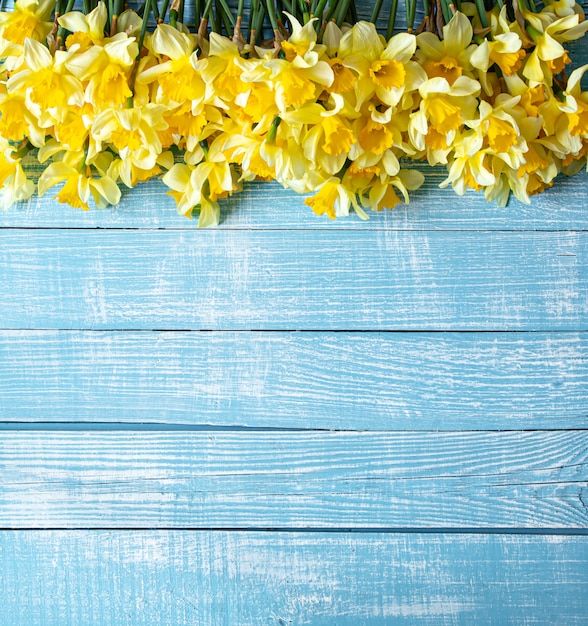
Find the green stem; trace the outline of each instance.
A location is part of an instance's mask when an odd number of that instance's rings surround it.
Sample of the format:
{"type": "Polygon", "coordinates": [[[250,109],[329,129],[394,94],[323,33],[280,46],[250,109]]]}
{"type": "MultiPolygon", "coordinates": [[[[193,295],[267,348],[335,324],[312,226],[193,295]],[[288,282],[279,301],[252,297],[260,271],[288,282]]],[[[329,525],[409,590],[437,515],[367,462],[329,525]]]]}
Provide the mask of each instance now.
{"type": "Polygon", "coordinates": [[[351,0],[349,7],[348,14],[349,21],[351,24],[355,24],[359,21],[357,11],[356,5],[355,4],[355,0],[351,0]]]}
{"type": "Polygon", "coordinates": [[[14,159],[21,159],[25,157],[30,151],[34,149],[34,147],[27,138],[23,139],[11,156],[14,159]]]}
{"type": "Polygon", "coordinates": [[[313,17],[317,17],[319,18],[315,24],[315,29],[318,33],[321,28],[323,19],[323,15],[326,6],[327,0],[319,0],[312,14],[313,17]]]}
{"type": "Polygon", "coordinates": [[[138,42],[138,52],[134,63],[129,81],[129,88],[133,95],[130,96],[127,101],[127,108],[133,108],[134,104],[134,88],[140,62],[143,45],[146,33],[147,25],[151,11],[152,0],[146,0],[145,9],[143,16],[141,29],[138,42]]]}
{"type": "Polygon", "coordinates": [[[230,24],[230,30],[234,29],[235,23],[235,19],[230,8],[225,0],[216,0],[218,4],[222,7],[222,11],[223,11],[230,24]]]}
{"type": "Polygon", "coordinates": [[[277,17],[275,10],[274,0],[265,0],[265,4],[270,23],[275,36],[275,37],[279,37],[280,32],[277,17]]]}
{"type": "Polygon", "coordinates": [[[386,39],[388,40],[392,37],[394,30],[397,12],[398,4],[398,0],[392,0],[391,4],[387,30],[386,33],[386,39]]]}
{"type": "Polygon", "coordinates": [[[480,22],[483,28],[488,28],[488,24],[485,6],[483,0],[474,0],[480,20],[480,22]]]}
{"type": "Polygon", "coordinates": [[[414,25],[416,13],[416,0],[406,0],[406,12],[407,28],[408,32],[412,32],[414,25]]]}
{"type": "Polygon", "coordinates": [[[157,4],[156,0],[152,0],[151,8],[153,12],[156,22],[160,22],[160,15],[159,8],[157,4]]]}
{"type": "Polygon", "coordinates": [[[169,13],[169,23],[173,28],[177,28],[177,22],[179,18],[180,0],[172,0],[172,1],[169,13]]]}
{"type": "Polygon", "coordinates": [[[311,14],[311,8],[308,3],[304,0],[298,0],[297,4],[298,4],[299,11],[302,17],[302,21],[304,24],[308,22],[310,18],[311,14]]]}
{"type": "Polygon", "coordinates": [[[273,121],[270,129],[267,136],[266,140],[270,145],[274,145],[276,140],[277,131],[280,124],[282,120],[279,116],[276,116],[273,121]]]}
{"type": "Polygon", "coordinates": [[[334,15],[339,5],[338,4],[336,0],[329,0],[329,9],[324,20],[325,23],[327,23],[333,19],[334,19],[334,15]]]}
{"type": "Polygon", "coordinates": [[[168,9],[170,0],[163,0],[162,9],[161,7],[160,16],[160,20],[163,22],[165,19],[168,9]]]}
{"type": "Polygon", "coordinates": [[[253,29],[254,35],[254,42],[257,43],[262,33],[262,29],[264,20],[266,15],[266,8],[264,3],[260,1],[258,11],[256,15],[256,18],[253,29]]]}
{"type": "Polygon", "coordinates": [[[335,20],[336,24],[340,27],[342,25],[346,15],[349,8],[350,0],[339,0],[335,14],[335,20]]]}
{"type": "Polygon", "coordinates": [[[233,29],[234,25],[230,23],[226,13],[222,8],[217,5],[216,12],[218,17],[219,27],[219,34],[221,34],[220,30],[220,26],[224,27],[227,36],[229,36],[233,29]]]}
{"type": "Polygon", "coordinates": [[[450,20],[452,16],[452,12],[449,6],[449,0],[441,0],[441,4],[443,16],[445,24],[447,24],[450,20]]]}
{"type": "Polygon", "coordinates": [[[371,14],[370,21],[375,24],[376,24],[382,8],[383,0],[376,0],[374,7],[371,14]]]}

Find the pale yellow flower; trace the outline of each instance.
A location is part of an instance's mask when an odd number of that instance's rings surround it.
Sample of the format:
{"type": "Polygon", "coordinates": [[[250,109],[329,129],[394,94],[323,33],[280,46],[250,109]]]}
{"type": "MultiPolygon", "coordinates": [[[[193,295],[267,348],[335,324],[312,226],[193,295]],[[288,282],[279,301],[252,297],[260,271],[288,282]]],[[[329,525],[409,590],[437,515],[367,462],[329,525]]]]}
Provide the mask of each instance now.
{"type": "Polygon", "coordinates": [[[314,213],[318,215],[326,215],[331,219],[342,216],[348,216],[350,208],[353,208],[361,219],[367,219],[367,216],[360,206],[354,193],[347,188],[338,177],[330,177],[319,186],[314,196],[305,199],[305,204],[311,207],[314,213]]]}
{"type": "Polygon", "coordinates": [[[416,38],[413,34],[404,33],[393,36],[385,47],[381,37],[377,33],[373,24],[365,22],[359,22],[343,35],[340,42],[338,56],[344,66],[353,71],[357,76],[354,86],[356,101],[356,109],[359,110],[365,102],[376,96],[381,102],[389,106],[397,106],[406,90],[415,90],[426,78],[426,73],[417,63],[411,60],[416,48],[416,38]]]}
{"type": "Polygon", "coordinates": [[[119,33],[113,37],[106,39],[104,45],[94,45],[81,52],[74,46],[69,49],[72,53],[65,63],[69,71],[87,84],[84,95],[85,101],[90,102],[96,109],[100,110],[110,107],[121,107],[126,106],[128,100],[133,94],[129,85],[130,72],[138,53],[138,47],[134,37],[128,37],[125,33],[119,33]]]}
{"type": "Polygon", "coordinates": [[[18,57],[22,56],[24,43],[27,38],[33,39],[43,43],[52,29],[51,17],[55,6],[55,0],[16,0],[11,11],[0,13],[0,58],[17,57],[8,64],[10,69],[14,69],[19,63],[18,57]]]}
{"type": "Polygon", "coordinates": [[[532,33],[535,45],[534,49],[527,57],[522,73],[527,79],[539,82],[544,82],[551,85],[553,75],[559,74],[571,60],[566,50],[562,44],[582,37],[588,29],[588,21],[580,21],[580,15],[572,14],[555,20],[541,29],[542,24],[538,18],[527,17],[533,24],[534,29],[532,33]]]}
{"type": "MultiPolygon", "coordinates": [[[[8,95],[24,96],[25,107],[36,117],[40,128],[47,128],[63,121],[67,115],[69,106],[81,106],[83,102],[83,87],[80,81],[70,73],[67,67],[67,62],[70,57],[70,53],[58,50],[53,57],[47,48],[35,40],[26,38],[24,45],[24,68],[12,75],[6,83],[8,95]]],[[[36,139],[32,135],[31,142],[36,139]]]]}
{"type": "Polygon", "coordinates": [[[108,16],[106,6],[103,2],[99,2],[95,9],[86,15],[78,11],[71,11],[57,18],[59,25],[71,33],[66,40],[66,45],[68,49],[77,44],[79,52],[85,51],[95,44],[99,45],[103,45],[105,38],[105,29],[108,16]]]}
{"type": "Polygon", "coordinates": [[[69,156],[65,155],[62,160],[51,163],[43,172],[39,178],[38,186],[40,196],[44,195],[48,189],[61,183],[65,183],[54,197],[58,202],[67,204],[75,208],[80,208],[84,210],[89,210],[89,200],[93,199],[97,207],[101,209],[107,206],[119,204],[120,196],[120,190],[113,179],[106,175],[95,177],[91,167],[86,164],[83,153],[74,153],[69,156]]]}
{"type": "Polygon", "coordinates": [[[158,88],[155,98],[155,102],[172,106],[190,101],[195,109],[204,100],[206,93],[206,85],[200,74],[191,63],[191,58],[196,46],[196,37],[182,32],[166,24],[159,24],[148,43],[149,49],[155,54],[165,59],[158,62],[139,73],[136,82],[148,84],[157,81],[158,88]]]}
{"type": "Polygon", "coordinates": [[[0,137],[0,187],[1,191],[0,204],[0,208],[6,210],[16,202],[26,200],[32,196],[35,190],[35,184],[27,178],[22,166],[22,160],[13,147],[2,137],[0,137]]]}
{"type": "MultiPolygon", "coordinates": [[[[98,115],[93,122],[91,130],[91,142],[88,156],[91,160],[96,153],[104,149],[105,144],[110,146],[117,151],[122,159],[133,163],[135,167],[145,170],[150,170],[156,166],[157,160],[162,151],[162,145],[157,132],[168,128],[163,116],[166,107],[154,104],[148,104],[143,106],[124,109],[107,109],[98,115]]],[[[125,185],[132,186],[132,180],[124,180],[125,185]]]]}
{"type": "Polygon", "coordinates": [[[433,33],[425,32],[417,35],[417,49],[416,58],[427,74],[428,78],[440,77],[444,78],[451,84],[465,72],[470,75],[472,69],[470,58],[477,48],[472,42],[473,31],[470,20],[462,13],[458,11],[443,28],[443,40],[433,33]]]}
{"type": "Polygon", "coordinates": [[[422,99],[418,110],[411,114],[408,130],[411,141],[417,150],[427,151],[430,164],[444,163],[448,152],[451,147],[457,132],[461,129],[465,121],[474,117],[478,104],[478,97],[480,90],[480,83],[466,76],[460,76],[451,84],[444,78],[438,77],[427,80],[418,88],[422,99]]]}

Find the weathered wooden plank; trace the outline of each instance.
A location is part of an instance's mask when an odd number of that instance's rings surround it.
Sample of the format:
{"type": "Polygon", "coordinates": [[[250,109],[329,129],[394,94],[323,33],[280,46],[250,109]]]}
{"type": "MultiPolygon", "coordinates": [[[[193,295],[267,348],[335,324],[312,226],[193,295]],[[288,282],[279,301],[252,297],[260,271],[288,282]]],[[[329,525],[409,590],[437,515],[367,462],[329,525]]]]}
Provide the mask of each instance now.
{"type": "Polygon", "coordinates": [[[172,527],[215,528],[507,528],[588,528],[587,486],[588,476],[588,431],[555,431],[423,433],[276,432],[210,431],[187,432],[103,431],[79,432],[3,431],[0,438],[0,526],[12,528],[172,527]]]}
{"type": "Polygon", "coordinates": [[[588,427],[588,334],[582,333],[360,333],[216,332],[0,331],[0,422],[121,422],[290,428],[368,430],[472,430],[588,427]]]}
{"type": "MultiPolygon", "coordinates": [[[[275,183],[250,183],[241,193],[221,202],[222,220],[219,229],[287,229],[308,228],[334,230],[357,229],[368,230],[399,229],[424,230],[586,230],[588,226],[588,213],[585,207],[585,199],[588,194],[588,176],[581,174],[571,178],[559,177],[554,187],[538,197],[534,197],[531,205],[525,205],[514,200],[502,208],[486,202],[482,195],[472,192],[461,198],[449,190],[437,188],[446,175],[441,168],[420,168],[428,177],[424,188],[411,194],[411,204],[399,206],[392,211],[371,214],[370,220],[365,222],[354,216],[333,221],[315,216],[301,197],[275,183]]],[[[120,206],[103,210],[81,211],[59,204],[49,196],[42,198],[34,197],[29,201],[13,207],[7,212],[0,212],[0,227],[65,228],[160,228],[194,230],[197,223],[178,215],[163,183],[152,180],[124,193],[120,206]]]]}
{"type": "Polygon", "coordinates": [[[204,329],[469,330],[585,330],[588,326],[588,233],[516,233],[348,231],[231,232],[227,231],[37,231],[1,230],[0,289],[3,295],[0,316],[0,328],[204,329]]]}
{"type": "Polygon", "coordinates": [[[3,604],[2,626],[112,626],[168,624],[179,626],[335,625],[356,626],[488,624],[585,625],[588,606],[588,536],[557,536],[434,534],[269,533],[162,531],[133,532],[95,531],[4,532],[0,533],[0,594],[3,604]]]}

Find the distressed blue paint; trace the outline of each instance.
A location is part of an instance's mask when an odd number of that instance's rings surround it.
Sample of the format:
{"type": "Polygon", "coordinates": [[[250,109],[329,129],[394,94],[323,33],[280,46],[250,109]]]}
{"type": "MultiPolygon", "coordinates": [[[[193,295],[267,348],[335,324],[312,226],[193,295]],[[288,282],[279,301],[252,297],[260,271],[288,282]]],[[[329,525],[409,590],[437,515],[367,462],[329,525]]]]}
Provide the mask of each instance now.
{"type": "Polygon", "coordinates": [[[587,425],[588,334],[575,332],[553,333],[440,333],[214,332],[0,331],[0,422],[112,422],[286,428],[369,430],[456,430],[583,428],[587,425]]]}
{"type": "MultiPolygon", "coordinates": [[[[243,192],[221,201],[222,219],[219,229],[244,230],[282,229],[373,230],[391,229],[414,230],[585,230],[588,226],[588,213],[585,209],[585,199],[588,195],[588,175],[582,173],[572,178],[560,177],[554,187],[532,201],[532,205],[525,205],[513,199],[506,208],[487,203],[482,195],[470,191],[464,198],[459,198],[449,190],[436,187],[445,176],[441,168],[425,168],[427,183],[422,189],[411,193],[411,205],[398,205],[394,210],[371,214],[369,221],[363,221],[353,215],[333,221],[325,217],[317,217],[303,202],[303,198],[275,183],[259,182],[247,184],[243,192]]],[[[173,200],[167,194],[167,189],[160,181],[149,181],[132,190],[125,191],[119,206],[101,210],[81,211],[57,203],[49,197],[34,197],[28,202],[13,206],[7,213],[0,212],[0,226],[43,228],[162,228],[178,230],[194,230],[197,223],[177,214],[173,200]]]]}
{"type": "Polygon", "coordinates": [[[286,624],[307,625],[378,626],[422,624],[426,626],[483,624],[488,625],[523,624],[580,626],[586,624],[588,589],[588,537],[543,536],[402,534],[187,532],[50,531],[0,533],[0,561],[4,564],[0,587],[3,604],[2,626],[113,626],[152,626],[159,623],[177,626],[282,626],[286,624]]]}
{"type": "Polygon", "coordinates": [[[449,232],[327,231],[136,231],[0,230],[0,290],[3,294],[0,328],[204,329],[317,330],[587,330],[588,326],[588,233],[449,232]]]}
{"type": "Polygon", "coordinates": [[[96,431],[92,432],[3,432],[0,447],[0,527],[91,528],[179,527],[212,528],[434,528],[487,527],[588,529],[587,489],[588,477],[588,430],[583,431],[463,432],[436,433],[366,432],[163,432],[96,431]]]}

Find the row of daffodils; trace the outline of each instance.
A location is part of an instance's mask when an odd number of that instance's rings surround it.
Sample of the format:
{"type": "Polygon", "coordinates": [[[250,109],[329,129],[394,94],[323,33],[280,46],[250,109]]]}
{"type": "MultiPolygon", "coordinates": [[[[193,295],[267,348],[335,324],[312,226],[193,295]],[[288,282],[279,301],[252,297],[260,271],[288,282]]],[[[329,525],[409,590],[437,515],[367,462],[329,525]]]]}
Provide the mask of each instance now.
{"type": "Polygon", "coordinates": [[[58,18],[62,43],[52,22],[53,0],[18,0],[12,12],[0,14],[0,148],[0,177],[3,207],[55,188],[57,200],[86,210],[92,200],[100,208],[119,203],[122,189],[160,175],[182,215],[198,215],[201,227],[219,222],[219,200],[238,191],[247,180],[272,179],[299,193],[312,194],[305,200],[315,213],[333,217],[347,215],[352,208],[363,219],[369,210],[392,208],[423,183],[422,169],[410,169],[411,160],[444,166],[448,173],[441,185],[462,194],[469,188],[482,191],[489,202],[505,205],[511,192],[522,201],[550,186],[560,171],[570,175],[585,167],[588,144],[588,92],[582,92],[581,81],[587,65],[565,75],[570,59],[564,43],[582,37],[588,27],[578,6],[565,0],[549,3],[538,13],[524,14],[513,23],[506,19],[506,9],[488,13],[489,32],[484,33],[466,2],[443,29],[443,38],[430,32],[397,34],[387,41],[365,21],[342,29],[329,22],[318,44],[314,21],[303,26],[290,16],[291,36],[272,49],[250,48],[213,32],[205,38],[162,23],[146,36],[139,52],[141,19],[129,10],[118,18],[117,32],[105,34],[107,11],[102,2],[88,15],[72,11],[58,18]]]}

